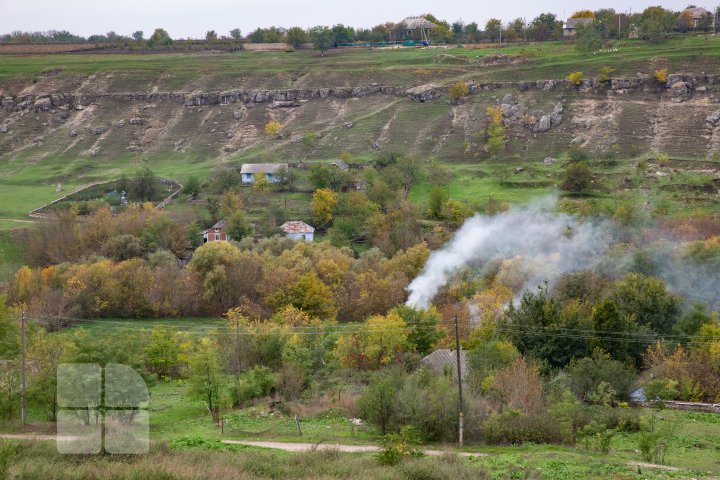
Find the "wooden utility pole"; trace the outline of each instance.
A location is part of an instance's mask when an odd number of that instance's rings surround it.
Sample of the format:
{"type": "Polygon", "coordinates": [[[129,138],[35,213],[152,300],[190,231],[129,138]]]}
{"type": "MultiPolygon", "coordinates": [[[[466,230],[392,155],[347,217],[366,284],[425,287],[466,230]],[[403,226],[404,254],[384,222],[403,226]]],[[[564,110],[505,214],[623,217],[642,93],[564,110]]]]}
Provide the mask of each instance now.
{"type": "Polygon", "coordinates": [[[241,371],[241,346],[240,325],[240,321],[241,320],[237,319],[236,324],[236,358],[237,366],[236,364],[237,371],[236,378],[239,379],[241,371]]]}
{"type": "Polygon", "coordinates": [[[463,404],[462,381],[461,358],[458,321],[456,314],[454,320],[456,347],[457,374],[459,398],[459,411],[458,415],[459,429],[459,446],[463,447],[464,419],[463,404]]]}
{"type": "Polygon", "coordinates": [[[26,422],[26,323],[24,307],[21,310],[21,420],[24,425],[26,422]]]}

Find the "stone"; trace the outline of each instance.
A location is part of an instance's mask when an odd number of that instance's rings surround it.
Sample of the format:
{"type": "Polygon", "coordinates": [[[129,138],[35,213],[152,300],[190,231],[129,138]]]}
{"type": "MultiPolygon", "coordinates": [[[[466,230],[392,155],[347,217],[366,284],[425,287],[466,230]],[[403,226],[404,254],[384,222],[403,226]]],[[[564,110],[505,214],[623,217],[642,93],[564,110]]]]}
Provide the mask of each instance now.
{"type": "Polygon", "coordinates": [[[503,98],[501,102],[501,105],[512,105],[516,103],[515,99],[513,95],[508,93],[503,98]]]}
{"type": "Polygon", "coordinates": [[[99,126],[101,127],[96,127],[91,129],[91,132],[95,135],[100,135],[106,132],[107,131],[107,127],[105,126],[99,126]]]}
{"type": "Polygon", "coordinates": [[[144,119],[139,117],[134,117],[129,120],[129,123],[132,125],[143,125],[144,123],[144,119]]]}
{"type": "Polygon", "coordinates": [[[36,112],[41,111],[47,111],[51,109],[52,107],[52,100],[49,98],[43,98],[36,100],[33,106],[36,112]]]}
{"type": "Polygon", "coordinates": [[[720,125],[720,110],[718,110],[706,118],[706,122],[714,127],[714,126],[718,126],[719,123],[720,125]]]}
{"type": "Polygon", "coordinates": [[[538,133],[549,131],[552,125],[551,119],[549,115],[543,115],[533,127],[533,132],[540,132],[538,133]]]}
{"type": "Polygon", "coordinates": [[[59,114],[59,118],[62,120],[66,120],[69,116],[69,113],[66,111],[64,111],[59,114]]]}
{"type": "Polygon", "coordinates": [[[77,130],[71,130],[70,135],[69,133],[70,137],[77,137],[78,133],[77,130]]]}
{"type": "Polygon", "coordinates": [[[415,87],[406,90],[406,95],[413,100],[419,102],[423,103],[431,100],[435,98],[437,86],[431,83],[431,84],[422,85],[415,87]]]}
{"type": "Polygon", "coordinates": [[[517,167],[514,169],[514,173],[517,174],[521,173],[525,170],[524,169],[523,167],[517,167]]]}
{"type": "Polygon", "coordinates": [[[543,164],[546,165],[551,165],[557,162],[557,159],[556,159],[552,157],[547,157],[543,160],[543,164]]]}
{"type": "Polygon", "coordinates": [[[100,154],[100,150],[98,147],[94,147],[88,151],[90,157],[96,157],[100,154]]]}
{"type": "Polygon", "coordinates": [[[8,127],[4,125],[3,125],[1,126],[0,127],[0,133],[7,133],[8,131],[8,127]]]}
{"type": "Polygon", "coordinates": [[[123,128],[125,125],[124,119],[120,121],[115,123],[115,127],[118,128],[123,128]]]}
{"type": "Polygon", "coordinates": [[[293,143],[297,143],[301,142],[303,137],[301,135],[297,134],[293,134],[290,139],[291,142],[293,143]]]}
{"type": "Polygon", "coordinates": [[[350,129],[353,127],[353,122],[351,121],[347,121],[343,124],[345,128],[350,129]]]}
{"type": "Polygon", "coordinates": [[[131,151],[129,152],[139,153],[143,152],[143,148],[137,145],[131,145],[127,147],[126,146],[126,150],[131,151]]]}
{"type": "Polygon", "coordinates": [[[245,118],[245,113],[241,111],[237,111],[237,110],[233,112],[233,117],[237,120],[241,120],[245,118]]]}

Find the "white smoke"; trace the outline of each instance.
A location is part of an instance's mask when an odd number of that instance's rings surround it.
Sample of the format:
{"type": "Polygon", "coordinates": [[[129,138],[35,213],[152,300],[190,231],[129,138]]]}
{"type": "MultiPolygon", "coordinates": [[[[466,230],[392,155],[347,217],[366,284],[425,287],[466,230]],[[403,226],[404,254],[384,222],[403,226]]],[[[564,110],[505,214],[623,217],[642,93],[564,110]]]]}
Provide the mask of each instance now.
{"type": "Polygon", "coordinates": [[[499,260],[521,257],[532,261],[536,266],[526,280],[523,288],[531,288],[546,280],[550,281],[562,274],[572,271],[593,268],[603,256],[612,240],[608,226],[604,223],[583,222],[572,216],[551,212],[555,200],[551,198],[528,206],[515,208],[495,216],[476,215],[468,220],[442,249],[432,253],[419,276],[414,279],[408,287],[409,295],[407,305],[417,308],[427,308],[441,288],[445,286],[453,274],[471,265],[483,268],[499,260]]]}

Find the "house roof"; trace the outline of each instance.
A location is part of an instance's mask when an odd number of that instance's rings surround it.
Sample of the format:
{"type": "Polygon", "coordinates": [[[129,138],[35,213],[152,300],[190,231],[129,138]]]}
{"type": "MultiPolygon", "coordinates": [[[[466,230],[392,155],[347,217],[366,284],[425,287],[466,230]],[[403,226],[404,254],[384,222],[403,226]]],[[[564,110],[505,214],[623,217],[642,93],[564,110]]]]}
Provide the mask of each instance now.
{"type": "MultiPolygon", "coordinates": [[[[456,351],[449,349],[438,349],[433,352],[422,359],[419,363],[420,367],[430,368],[438,373],[442,373],[447,370],[451,371],[454,377],[457,375],[457,364],[456,351]]],[[[467,377],[468,373],[467,358],[466,352],[462,350],[460,352],[460,362],[463,378],[467,377]]]]}
{"type": "Polygon", "coordinates": [[[693,19],[699,19],[708,14],[712,13],[706,9],[702,7],[692,7],[694,8],[689,8],[685,9],[682,13],[689,13],[692,15],[693,19]]]}
{"type": "Polygon", "coordinates": [[[280,229],[286,233],[291,234],[295,234],[312,233],[316,230],[311,226],[301,221],[289,221],[281,225],[280,229]]]}
{"type": "Polygon", "coordinates": [[[429,29],[435,28],[437,25],[423,17],[411,16],[404,19],[399,25],[406,29],[415,30],[420,28],[429,29]]]}
{"type": "Polygon", "coordinates": [[[224,229],[225,228],[227,224],[225,220],[220,220],[211,227],[208,229],[203,231],[202,233],[203,235],[212,230],[216,229],[216,228],[220,229],[224,229]]]}
{"type": "Polygon", "coordinates": [[[581,24],[586,25],[591,24],[594,22],[593,18],[569,18],[565,23],[564,27],[562,28],[570,29],[575,28],[579,25],[581,24]]]}
{"type": "Polygon", "coordinates": [[[252,163],[242,164],[241,170],[241,174],[269,173],[275,173],[279,170],[283,168],[288,168],[288,164],[278,163],[262,163],[254,164],[252,163]]]}
{"type": "Polygon", "coordinates": [[[343,171],[345,171],[349,170],[349,164],[342,160],[337,160],[333,162],[330,164],[338,168],[343,171]]]}

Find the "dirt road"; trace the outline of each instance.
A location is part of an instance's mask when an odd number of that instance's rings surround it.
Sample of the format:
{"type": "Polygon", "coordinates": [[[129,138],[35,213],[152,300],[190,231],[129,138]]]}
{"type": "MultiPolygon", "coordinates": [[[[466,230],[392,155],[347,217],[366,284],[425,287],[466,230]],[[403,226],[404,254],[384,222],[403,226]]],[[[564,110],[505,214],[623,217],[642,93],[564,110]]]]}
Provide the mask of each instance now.
{"type": "MultiPolygon", "coordinates": [[[[380,447],[372,445],[350,445],[334,444],[330,443],[326,444],[279,442],[232,440],[223,440],[223,443],[278,449],[291,452],[298,452],[315,450],[334,450],[342,452],[376,452],[380,450],[380,447]]],[[[433,456],[439,456],[444,454],[453,453],[466,457],[479,457],[489,455],[484,453],[457,452],[450,450],[434,450],[422,450],[425,454],[433,456]]]]}

